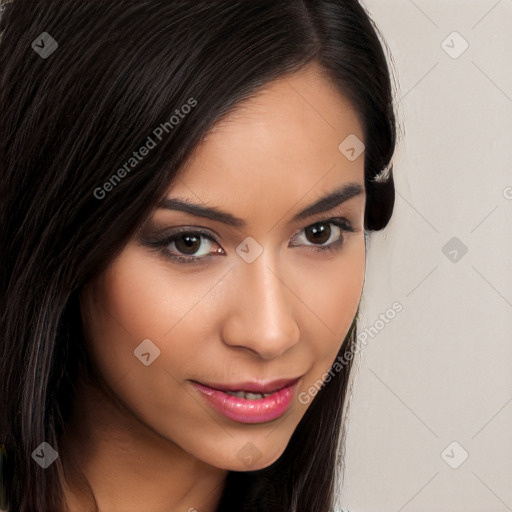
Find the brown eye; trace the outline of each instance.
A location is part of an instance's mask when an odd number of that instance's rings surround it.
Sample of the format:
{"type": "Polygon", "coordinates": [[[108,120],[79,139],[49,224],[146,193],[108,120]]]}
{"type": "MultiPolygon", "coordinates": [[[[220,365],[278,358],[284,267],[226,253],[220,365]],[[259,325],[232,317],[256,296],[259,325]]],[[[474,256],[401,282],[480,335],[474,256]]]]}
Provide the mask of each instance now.
{"type": "Polygon", "coordinates": [[[193,263],[202,264],[211,256],[224,255],[224,251],[213,235],[210,232],[196,229],[183,227],[175,230],[168,234],[150,235],[142,236],[142,243],[155,249],[167,258],[180,263],[193,263]]]}
{"type": "Polygon", "coordinates": [[[344,243],[345,239],[344,234],[347,236],[356,231],[350,222],[344,218],[338,217],[322,221],[317,222],[301,230],[298,234],[293,237],[291,245],[296,247],[301,245],[309,248],[315,251],[333,251],[340,250],[344,243]]]}
{"type": "Polygon", "coordinates": [[[192,255],[197,252],[201,244],[201,237],[194,234],[184,234],[174,239],[175,246],[179,252],[188,255],[192,255]]]}
{"type": "Polygon", "coordinates": [[[324,244],[330,238],[331,234],[331,229],[329,223],[323,222],[313,225],[305,229],[306,239],[310,242],[314,244],[324,244]]]}

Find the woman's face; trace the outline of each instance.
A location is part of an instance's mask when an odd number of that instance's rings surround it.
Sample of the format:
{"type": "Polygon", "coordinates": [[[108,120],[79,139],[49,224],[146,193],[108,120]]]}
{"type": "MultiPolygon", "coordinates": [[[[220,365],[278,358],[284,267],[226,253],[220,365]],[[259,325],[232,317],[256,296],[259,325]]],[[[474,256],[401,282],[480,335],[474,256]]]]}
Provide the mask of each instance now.
{"type": "Polygon", "coordinates": [[[352,141],[363,140],[363,130],[355,111],[314,65],[290,77],[274,82],[215,127],[203,141],[167,193],[168,203],[157,210],[104,274],[83,291],[82,306],[89,351],[111,393],[125,406],[128,424],[133,423],[207,464],[228,470],[243,471],[265,468],[280,457],[334,360],[356,314],[364,281],[365,259],[364,225],[364,153],[358,156],[352,141]],[[298,378],[294,387],[266,398],[239,398],[216,392],[218,409],[194,382],[222,386],[252,383],[298,378]],[[173,208],[176,200],[226,212],[222,217],[212,218],[173,208]],[[341,192],[341,196],[313,206],[333,192],[341,192]],[[343,201],[344,188],[353,192],[343,201]]]}

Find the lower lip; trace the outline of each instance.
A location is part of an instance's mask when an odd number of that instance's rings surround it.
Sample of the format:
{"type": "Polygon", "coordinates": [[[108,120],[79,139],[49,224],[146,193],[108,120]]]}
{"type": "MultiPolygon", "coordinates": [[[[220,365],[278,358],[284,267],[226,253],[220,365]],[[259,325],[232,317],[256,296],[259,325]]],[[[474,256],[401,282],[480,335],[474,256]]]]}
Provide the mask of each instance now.
{"type": "Polygon", "coordinates": [[[280,417],[287,411],[292,401],[297,382],[274,393],[264,398],[252,400],[238,397],[230,395],[222,391],[217,390],[196,382],[192,382],[193,386],[200,391],[210,405],[229,419],[242,423],[261,423],[271,421],[280,417]]]}

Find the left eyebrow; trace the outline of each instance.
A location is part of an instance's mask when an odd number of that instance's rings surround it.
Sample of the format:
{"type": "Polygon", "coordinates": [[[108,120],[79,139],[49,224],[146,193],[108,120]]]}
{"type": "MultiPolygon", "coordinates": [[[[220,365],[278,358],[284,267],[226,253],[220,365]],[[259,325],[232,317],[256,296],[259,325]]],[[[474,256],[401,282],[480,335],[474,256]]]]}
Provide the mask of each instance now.
{"type": "MultiPolygon", "coordinates": [[[[199,204],[192,203],[187,200],[176,198],[170,198],[166,197],[159,203],[158,208],[181,211],[194,215],[207,218],[216,221],[238,228],[247,228],[247,221],[214,207],[206,207],[199,204]]],[[[362,194],[364,190],[362,185],[358,183],[348,183],[343,186],[338,188],[319,199],[298,213],[292,218],[291,222],[297,222],[321,213],[329,211],[346,201],[354,197],[362,194]]]]}
{"type": "Polygon", "coordinates": [[[331,210],[337,206],[354,197],[362,194],[364,190],[362,186],[358,183],[349,183],[324,196],[294,216],[291,222],[296,222],[331,210]]]}

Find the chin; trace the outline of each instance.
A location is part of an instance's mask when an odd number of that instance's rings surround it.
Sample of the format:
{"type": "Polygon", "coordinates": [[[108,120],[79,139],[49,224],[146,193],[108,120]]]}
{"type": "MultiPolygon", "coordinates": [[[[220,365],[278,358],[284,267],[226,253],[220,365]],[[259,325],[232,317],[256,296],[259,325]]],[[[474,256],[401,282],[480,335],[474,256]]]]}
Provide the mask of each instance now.
{"type": "Polygon", "coordinates": [[[213,456],[206,458],[201,457],[203,461],[215,467],[229,471],[244,472],[262,470],[274,464],[282,455],[286,449],[287,443],[279,447],[265,447],[264,443],[260,443],[259,449],[254,442],[248,441],[240,441],[236,443],[237,448],[233,449],[228,447],[220,454],[207,450],[213,456]],[[226,457],[226,453],[234,454],[234,456],[226,457]]]}

